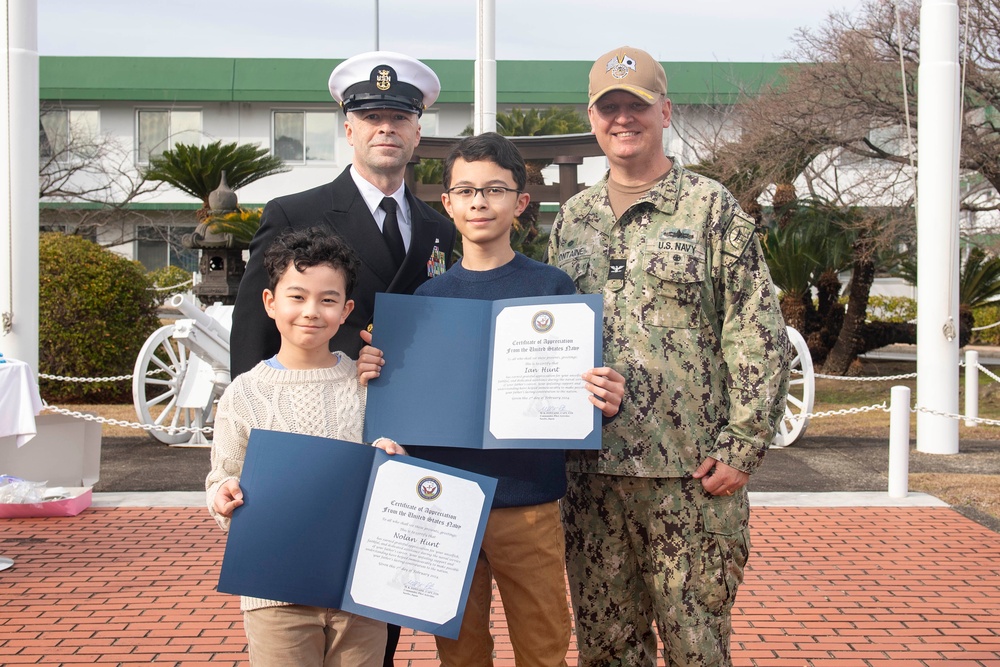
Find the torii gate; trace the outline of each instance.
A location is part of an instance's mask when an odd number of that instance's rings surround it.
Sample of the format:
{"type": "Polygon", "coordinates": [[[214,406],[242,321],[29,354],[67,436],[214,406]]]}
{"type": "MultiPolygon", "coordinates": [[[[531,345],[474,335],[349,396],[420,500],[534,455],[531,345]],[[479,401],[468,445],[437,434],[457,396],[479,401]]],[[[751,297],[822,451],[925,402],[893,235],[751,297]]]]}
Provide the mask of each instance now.
{"type": "MultiPolygon", "coordinates": [[[[539,185],[529,184],[526,189],[534,202],[558,201],[561,205],[575,194],[583,190],[586,186],[578,182],[578,167],[585,157],[604,156],[593,133],[520,137],[509,137],[525,160],[542,159],[559,165],[559,183],[555,185],[539,185]]],[[[440,184],[423,184],[415,181],[414,166],[422,159],[443,159],[463,137],[422,137],[411,161],[407,166],[405,174],[406,185],[417,198],[429,202],[439,202],[442,191],[440,184]]]]}

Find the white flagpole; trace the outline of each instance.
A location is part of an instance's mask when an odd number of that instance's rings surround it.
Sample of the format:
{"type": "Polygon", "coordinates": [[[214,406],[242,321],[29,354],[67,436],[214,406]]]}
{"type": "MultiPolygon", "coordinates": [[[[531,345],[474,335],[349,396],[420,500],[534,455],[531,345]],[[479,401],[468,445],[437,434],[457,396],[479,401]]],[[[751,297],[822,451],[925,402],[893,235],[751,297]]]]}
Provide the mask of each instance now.
{"type": "Polygon", "coordinates": [[[495,35],[496,11],[495,0],[479,0],[477,8],[477,54],[475,66],[475,89],[474,134],[496,131],[496,68],[495,35]]]}
{"type": "MultiPolygon", "coordinates": [[[[920,20],[920,61],[918,73],[918,115],[919,119],[917,193],[918,273],[917,289],[919,294],[916,404],[920,407],[952,414],[958,414],[958,273],[959,269],[958,226],[958,173],[960,138],[959,10],[956,0],[922,0],[920,20]]],[[[923,453],[958,454],[958,420],[919,411],[917,415],[917,449],[923,453]]]]}
{"type": "Polygon", "coordinates": [[[2,77],[5,102],[0,115],[0,170],[0,233],[2,237],[0,259],[0,351],[7,357],[26,362],[35,374],[38,367],[39,284],[38,257],[39,218],[38,211],[39,133],[39,61],[37,49],[37,0],[4,0],[5,29],[3,33],[5,60],[2,77]]]}

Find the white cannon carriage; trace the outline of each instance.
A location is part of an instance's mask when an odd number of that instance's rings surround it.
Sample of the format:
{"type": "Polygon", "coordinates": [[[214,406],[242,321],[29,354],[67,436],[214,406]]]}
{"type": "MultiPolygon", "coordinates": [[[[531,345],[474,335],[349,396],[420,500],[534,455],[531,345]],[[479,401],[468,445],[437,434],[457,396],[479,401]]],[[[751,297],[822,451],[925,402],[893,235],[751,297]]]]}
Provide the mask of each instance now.
{"type": "Polygon", "coordinates": [[[804,338],[797,330],[791,327],[785,327],[792,347],[792,357],[790,363],[791,373],[784,416],[779,423],[778,430],[771,444],[772,448],[781,448],[792,444],[804,434],[808,423],[808,415],[813,412],[815,396],[815,376],[811,356],[804,338]]]}
{"type": "MultiPolygon", "coordinates": [[[[230,381],[230,351],[229,340],[233,306],[216,303],[203,310],[184,295],[175,295],[167,303],[180,311],[184,317],[155,331],[144,343],[137,358],[133,375],[133,402],[140,422],[162,427],[200,429],[213,424],[215,403],[230,381]]],[[[174,433],[162,430],[150,430],[151,434],[159,441],[172,445],[205,445],[210,441],[203,432],[186,430],[174,433]]]]}
{"type": "MultiPolygon", "coordinates": [[[[230,354],[229,339],[233,306],[215,303],[204,311],[182,295],[176,295],[167,302],[185,316],[174,324],[161,327],[148,338],[138,355],[133,374],[133,399],[139,421],[163,427],[200,428],[213,424],[215,403],[230,381],[230,354]]],[[[771,446],[778,448],[790,445],[803,435],[814,406],[815,380],[811,358],[805,340],[797,330],[788,326],[787,331],[793,350],[791,378],[785,412],[771,446]]],[[[209,442],[203,432],[151,430],[151,434],[163,443],[174,445],[203,445],[209,442]]]]}

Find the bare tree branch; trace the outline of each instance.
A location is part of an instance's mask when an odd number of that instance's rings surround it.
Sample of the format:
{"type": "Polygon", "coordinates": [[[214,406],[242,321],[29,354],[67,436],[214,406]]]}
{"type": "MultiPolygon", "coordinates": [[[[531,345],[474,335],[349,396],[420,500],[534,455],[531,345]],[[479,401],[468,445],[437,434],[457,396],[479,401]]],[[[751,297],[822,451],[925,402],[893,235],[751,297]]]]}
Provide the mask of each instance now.
{"type": "Polygon", "coordinates": [[[147,221],[148,217],[130,207],[137,199],[158,189],[161,183],[147,181],[135,166],[131,150],[111,134],[94,137],[81,132],[70,132],[51,142],[43,130],[40,137],[39,202],[66,204],[59,216],[71,224],[78,234],[90,234],[100,231],[103,244],[112,245],[129,242],[134,239],[135,223],[147,221]]]}

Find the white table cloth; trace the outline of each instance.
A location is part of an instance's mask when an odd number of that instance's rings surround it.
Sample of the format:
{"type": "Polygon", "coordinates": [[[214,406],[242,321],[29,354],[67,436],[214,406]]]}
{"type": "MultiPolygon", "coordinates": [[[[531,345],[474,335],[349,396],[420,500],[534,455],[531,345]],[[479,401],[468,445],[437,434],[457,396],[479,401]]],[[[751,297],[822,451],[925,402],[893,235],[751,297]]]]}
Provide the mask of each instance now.
{"type": "Polygon", "coordinates": [[[15,436],[18,448],[31,440],[37,433],[35,418],[41,411],[43,407],[34,375],[26,363],[8,358],[5,363],[0,363],[0,437],[15,436]]]}

